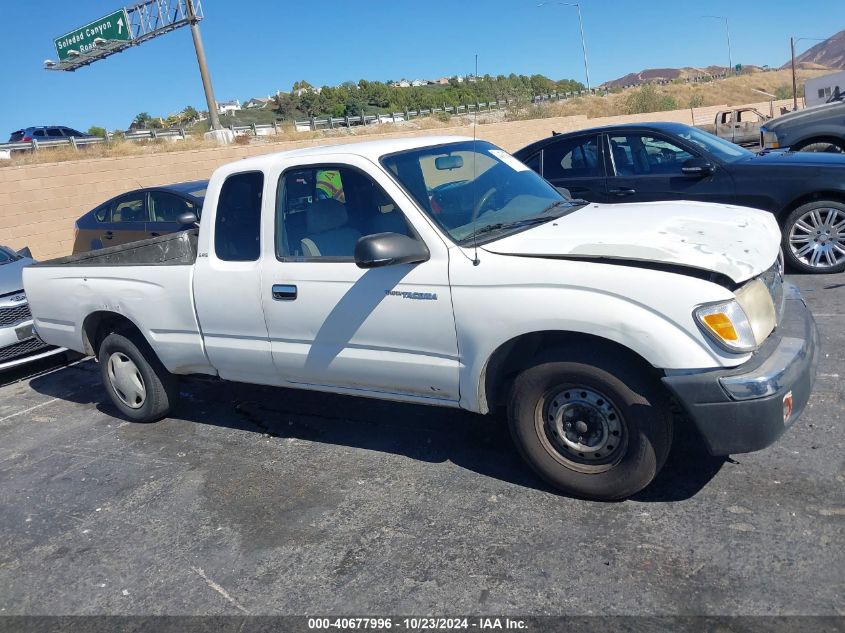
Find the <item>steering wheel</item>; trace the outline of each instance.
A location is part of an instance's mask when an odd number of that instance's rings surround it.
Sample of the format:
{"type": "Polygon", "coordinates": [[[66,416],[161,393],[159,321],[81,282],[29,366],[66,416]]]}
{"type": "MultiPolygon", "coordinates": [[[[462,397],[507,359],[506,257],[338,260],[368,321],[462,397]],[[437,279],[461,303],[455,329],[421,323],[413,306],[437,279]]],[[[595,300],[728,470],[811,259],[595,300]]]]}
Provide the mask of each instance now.
{"type": "Polygon", "coordinates": [[[492,196],[496,193],[497,189],[496,187],[490,187],[481,197],[476,204],[473,209],[470,222],[471,223],[475,222],[479,215],[481,211],[492,196]]]}

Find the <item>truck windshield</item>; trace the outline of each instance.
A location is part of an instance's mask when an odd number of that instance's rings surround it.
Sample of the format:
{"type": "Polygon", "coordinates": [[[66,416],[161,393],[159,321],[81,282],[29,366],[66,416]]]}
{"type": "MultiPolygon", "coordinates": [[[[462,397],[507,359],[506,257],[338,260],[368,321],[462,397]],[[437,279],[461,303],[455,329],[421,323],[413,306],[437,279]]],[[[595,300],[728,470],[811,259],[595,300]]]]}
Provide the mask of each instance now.
{"type": "Polygon", "coordinates": [[[481,141],[463,141],[391,154],[382,158],[382,164],[430,217],[458,244],[466,245],[476,240],[480,243],[559,217],[564,212],[583,205],[584,201],[567,199],[538,175],[509,154],[489,143],[481,141]]]}
{"type": "Polygon", "coordinates": [[[20,258],[17,254],[9,250],[4,247],[0,246],[0,265],[15,261],[20,258]]]}
{"type": "Polygon", "coordinates": [[[707,151],[723,162],[731,163],[741,159],[754,156],[753,153],[733,143],[698,129],[687,127],[682,131],[678,132],[678,136],[685,140],[698,146],[707,151]]]}

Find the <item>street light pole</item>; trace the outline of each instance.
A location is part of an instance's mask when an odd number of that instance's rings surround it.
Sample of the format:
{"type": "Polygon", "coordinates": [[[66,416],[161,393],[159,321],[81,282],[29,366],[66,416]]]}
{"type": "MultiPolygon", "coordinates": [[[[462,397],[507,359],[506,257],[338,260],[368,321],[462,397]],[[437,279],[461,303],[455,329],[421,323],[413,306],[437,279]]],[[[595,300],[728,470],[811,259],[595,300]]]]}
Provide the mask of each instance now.
{"type": "Polygon", "coordinates": [[[198,21],[194,7],[193,0],[186,0],[186,6],[194,45],[208,108],[210,127],[213,131],[222,129],[219,118],[216,101],[207,64],[199,27],[198,21]]]}
{"type": "Polygon", "coordinates": [[[797,112],[797,81],[796,74],[795,51],[795,46],[794,37],[790,37],[791,59],[792,86],[793,96],[793,110],[797,112]]]}
{"type": "Polygon", "coordinates": [[[583,22],[580,3],[556,2],[541,2],[536,6],[540,7],[554,4],[562,6],[569,6],[574,7],[577,9],[579,21],[579,25],[584,63],[585,70],[586,84],[587,89],[590,90],[591,88],[588,64],[587,54],[584,31],[583,22]]]}
{"type": "Polygon", "coordinates": [[[803,40],[819,41],[823,41],[827,38],[819,38],[803,37],[795,39],[794,37],[790,37],[791,61],[792,82],[793,96],[793,110],[797,110],[798,105],[797,102],[797,78],[795,54],[795,44],[803,40]]]}
{"type": "Polygon", "coordinates": [[[726,75],[731,72],[733,69],[730,34],[728,18],[724,16],[709,15],[705,15],[700,17],[705,18],[710,18],[715,19],[724,20],[725,24],[729,62],[726,75]]]}

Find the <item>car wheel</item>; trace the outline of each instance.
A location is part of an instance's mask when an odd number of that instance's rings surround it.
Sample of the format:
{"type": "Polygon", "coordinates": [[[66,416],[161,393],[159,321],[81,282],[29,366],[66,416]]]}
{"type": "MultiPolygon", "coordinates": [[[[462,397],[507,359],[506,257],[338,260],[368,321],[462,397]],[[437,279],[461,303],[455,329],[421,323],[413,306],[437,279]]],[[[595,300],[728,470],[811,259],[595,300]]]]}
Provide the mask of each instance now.
{"type": "Polygon", "coordinates": [[[786,261],[795,271],[807,273],[835,273],[845,271],[845,204],[837,202],[821,200],[802,205],[787,215],[783,227],[783,249],[786,261]]]}
{"type": "Polygon", "coordinates": [[[102,378],[109,396],[122,415],[132,421],[144,423],[156,421],[168,414],[177,396],[176,380],[159,361],[152,349],[138,332],[111,332],[103,341],[99,350],[98,357],[102,378]]]}
{"type": "Polygon", "coordinates": [[[845,153],[845,141],[837,139],[821,139],[817,140],[813,140],[793,148],[794,151],[833,153],[845,153]]]}
{"type": "Polygon", "coordinates": [[[578,496],[601,500],[624,499],[646,487],[663,466],[671,446],[672,420],[668,399],[656,379],[646,377],[641,368],[608,355],[604,361],[601,356],[564,350],[556,356],[574,360],[541,362],[523,371],[514,381],[509,404],[509,422],[513,438],[519,451],[533,469],[546,481],[556,488],[578,496]]]}

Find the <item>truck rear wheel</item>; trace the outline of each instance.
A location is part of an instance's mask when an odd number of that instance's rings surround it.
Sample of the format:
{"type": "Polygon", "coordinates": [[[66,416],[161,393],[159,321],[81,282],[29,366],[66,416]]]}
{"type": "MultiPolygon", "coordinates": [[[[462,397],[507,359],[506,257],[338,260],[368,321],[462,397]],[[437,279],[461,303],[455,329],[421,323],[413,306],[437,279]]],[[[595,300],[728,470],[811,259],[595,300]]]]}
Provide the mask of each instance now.
{"type": "Polygon", "coordinates": [[[573,360],[541,362],[523,371],[514,382],[509,403],[509,424],[517,448],[532,468],[545,480],[556,488],[578,496],[602,500],[616,500],[626,498],[647,486],[663,466],[671,446],[672,420],[668,399],[654,379],[649,379],[639,367],[609,357],[606,361],[594,354],[565,351],[556,356],[573,360]]]}
{"type": "Polygon", "coordinates": [[[168,414],[177,396],[176,380],[161,363],[148,343],[136,331],[111,332],[102,342],[99,349],[98,358],[103,382],[112,401],[122,414],[131,421],[143,423],[157,421],[168,414]]]}

